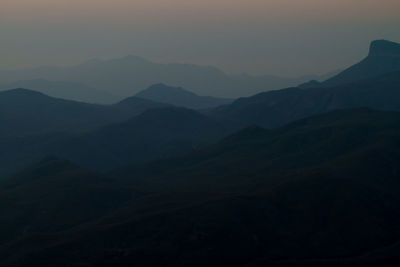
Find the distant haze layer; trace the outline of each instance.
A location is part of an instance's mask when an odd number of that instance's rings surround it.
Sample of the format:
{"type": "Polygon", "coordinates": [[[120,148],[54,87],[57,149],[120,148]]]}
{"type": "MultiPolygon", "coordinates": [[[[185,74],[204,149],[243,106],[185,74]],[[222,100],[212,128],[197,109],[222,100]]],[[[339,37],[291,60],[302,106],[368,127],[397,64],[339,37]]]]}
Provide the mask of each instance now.
{"type": "Polygon", "coordinates": [[[388,39],[400,42],[400,32],[397,28],[400,24],[400,1],[396,0],[252,0],[245,1],[231,0],[204,0],[200,1],[170,0],[116,0],[112,1],[100,0],[71,0],[67,1],[41,0],[2,0],[0,4],[0,30],[2,37],[0,69],[5,69],[52,64],[71,64],[81,62],[90,58],[110,58],[133,54],[146,57],[159,62],[187,62],[206,65],[214,65],[231,72],[242,72],[296,76],[312,73],[323,73],[350,65],[364,56],[369,48],[364,45],[375,39],[388,39]]]}

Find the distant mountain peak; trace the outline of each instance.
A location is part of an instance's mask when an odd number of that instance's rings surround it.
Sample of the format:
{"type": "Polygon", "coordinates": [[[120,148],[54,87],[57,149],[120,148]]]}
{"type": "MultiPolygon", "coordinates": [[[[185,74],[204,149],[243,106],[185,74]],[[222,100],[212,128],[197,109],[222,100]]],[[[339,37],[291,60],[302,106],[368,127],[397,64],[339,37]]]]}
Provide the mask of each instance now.
{"type": "Polygon", "coordinates": [[[369,56],[400,56],[400,44],[391,41],[385,40],[376,40],[372,42],[371,41],[370,47],[369,56]]]}
{"type": "Polygon", "coordinates": [[[203,109],[210,108],[229,103],[232,101],[228,99],[219,98],[204,96],[200,96],[196,94],[181,87],[176,87],[167,85],[163,83],[159,83],[153,85],[142,91],[141,91],[135,95],[141,98],[147,99],[158,102],[183,107],[197,109],[203,109]]]}
{"type": "Polygon", "coordinates": [[[158,83],[152,85],[143,91],[142,92],[146,91],[149,92],[155,92],[159,93],[163,92],[178,93],[184,93],[186,94],[197,95],[194,93],[186,90],[181,87],[175,87],[167,85],[163,83],[158,83]]]}

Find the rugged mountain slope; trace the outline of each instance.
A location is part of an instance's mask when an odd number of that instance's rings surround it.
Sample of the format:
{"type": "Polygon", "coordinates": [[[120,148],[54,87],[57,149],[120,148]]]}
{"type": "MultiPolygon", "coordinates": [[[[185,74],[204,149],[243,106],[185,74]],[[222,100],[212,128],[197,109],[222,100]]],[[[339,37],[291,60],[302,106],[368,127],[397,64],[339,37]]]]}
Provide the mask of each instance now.
{"type": "Polygon", "coordinates": [[[292,266],[297,264],[305,266],[338,266],[347,264],[386,263],[398,263],[396,244],[400,241],[400,215],[398,211],[400,182],[400,117],[398,113],[373,111],[368,109],[359,109],[333,112],[309,118],[275,130],[266,130],[255,127],[249,128],[227,138],[216,145],[186,157],[120,169],[112,174],[116,180],[137,190],[148,192],[144,197],[124,204],[122,208],[102,219],[65,232],[32,235],[29,230],[24,237],[3,245],[0,250],[1,263],[11,266],[79,266],[85,265],[106,266],[151,265],[176,266],[267,265],[292,266]]]}
{"type": "Polygon", "coordinates": [[[335,76],[321,83],[314,81],[304,84],[300,87],[331,87],[377,77],[384,74],[392,72],[400,71],[400,44],[384,40],[375,40],[370,45],[370,50],[368,56],[360,62],[352,66],[335,76]]]}
{"type": "Polygon", "coordinates": [[[151,108],[161,107],[166,105],[142,99],[131,99],[130,101],[109,106],[90,104],[54,98],[35,91],[24,89],[15,89],[1,92],[0,93],[0,123],[2,126],[0,136],[24,135],[28,134],[61,131],[73,132],[93,129],[111,123],[119,122],[129,118],[151,108]]]}
{"type": "Polygon", "coordinates": [[[268,128],[280,126],[289,122],[309,116],[337,109],[347,108],[368,107],[377,109],[399,111],[400,107],[400,72],[393,72],[382,76],[354,83],[327,88],[310,88],[306,89],[298,88],[291,88],[275,91],[262,93],[252,97],[239,99],[229,105],[218,108],[211,112],[213,115],[221,118],[239,121],[244,125],[253,124],[257,124],[268,128]]]}
{"type": "Polygon", "coordinates": [[[234,100],[204,96],[200,96],[193,93],[182,88],[178,87],[172,87],[162,84],[155,84],[135,95],[138,97],[151,100],[156,102],[160,102],[183,107],[195,109],[205,109],[215,107],[232,102],[234,100]]]}
{"type": "Polygon", "coordinates": [[[84,102],[89,103],[107,104],[111,104],[117,102],[122,97],[115,96],[109,93],[107,93],[79,83],[64,81],[52,81],[41,79],[37,79],[33,80],[24,80],[0,85],[0,90],[9,90],[17,88],[28,88],[42,93],[52,97],[84,102]]]}

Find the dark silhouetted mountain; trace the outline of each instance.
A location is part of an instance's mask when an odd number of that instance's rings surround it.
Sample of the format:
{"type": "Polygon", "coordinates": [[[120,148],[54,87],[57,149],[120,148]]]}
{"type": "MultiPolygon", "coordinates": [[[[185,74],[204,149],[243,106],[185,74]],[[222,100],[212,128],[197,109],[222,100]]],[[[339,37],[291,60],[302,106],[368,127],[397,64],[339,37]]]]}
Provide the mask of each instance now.
{"type": "Polygon", "coordinates": [[[158,102],[167,103],[176,106],[184,107],[194,109],[204,109],[211,108],[230,103],[234,100],[203,96],[199,96],[182,88],[178,87],[172,87],[162,84],[155,84],[135,95],[138,97],[158,102]]]}
{"type": "Polygon", "coordinates": [[[336,86],[372,78],[388,73],[393,72],[400,71],[400,44],[384,40],[376,40],[371,43],[369,54],[366,58],[357,64],[354,65],[335,76],[320,83],[315,81],[306,83],[299,86],[304,88],[327,87],[336,86]]]}
{"type": "MultiPolygon", "coordinates": [[[[1,207],[2,232],[8,233],[6,241],[0,248],[0,263],[5,266],[256,266],[366,266],[369,262],[381,267],[383,263],[395,266],[399,264],[400,216],[398,209],[400,202],[400,113],[375,111],[367,109],[337,111],[308,118],[274,130],[266,130],[253,126],[228,137],[215,145],[181,158],[158,161],[143,165],[126,167],[109,174],[114,178],[105,184],[92,185],[91,179],[74,179],[83,190],[77,193],[69,187],[63,190],[72,194],[55,194],[58,180],[61,174],[61,188],[71,183],[57,169],[36,167],[16,176],[21,178],[3,181],[0,187],[0,194],[6,200],[1,207]],[[106,196],[111,196],[120,189],[124,193],[128,189],[142,194],[124,202],[111,213],[105,208],[102,218],[98,213],[91,222],[81,223],[72,219],[60,227],[58,218],[51,216],[62,211],[49,208],[65,205],[71,197],[79,201],[78,214],[91,205],[93,199],[80,196],[89,186],[104,187],[106,196]],[[41,219],[46,228],[36,226],[41,219]],[[42,208],[30,210],[29,205],[42,208]],[[109,194],[110,187],[116,190],[109,194]]],[[[63,216],[68,214],[74,219],[74,211],[69,208],[63,216]]]]}
{"type": "Polygon", "coordinates": [[[50,81],[42,79],[37,79],[35,80],[29,80],[19,81],[8,84],[0,85],[0,90],[10,90],[16,88],[26,88],[37,91],[52,97],[84,102],[89,103],[107,104],[111,104],[117,102],[120,98],[109,93],[103,92],[90,87],[85,85],[74,82],[60,81],[50,81]]]}
{"type": "Polygon", "coordinates": [[[200,66],[189,64],[165,64],[155,63],[136,56],[128,56],[123,58],[108,60],[92,60],[79,65],[68,67],[43,67],[31,69],[4,71],[0,71],[0,83],[9,83],[21,80],[40,79],[45,79],[55,81],[69,81],[81,83],[113,95],[121,96],[121,98],[131,96],[148,87],[154,84],[163,83],[176,87],[180,86],[199,95],[203,95],[226,98],[233,98],[252,95],[264,91],[283,88],[297,85],[311,79],[319,80],[321,77],[315,77],[285,78],[268,75],[260,76],[256,76],[244,74],[240,75],[229,75],[214,67],[204,66],[200,66]]]}
{"type": "Polygon", "coordinates": [[[0,136],[22,135],[36,133],[71,131],[79,131],[88,130],[109,124],[122,121],[149,109],[165,106],[165,105],[142,99],[135,101],[132,99],[127,103],[107,106],[103,105],[90,104],[54,98],[45,95],[35,91],[24,89],[15,89],[1,92],[0,93],[0,123],[2,126],[0,136]]]}
{"type": "Polygon", "coordinates": [[[337,109],[350,108],[367,107],[384,110],[400,111],[400,72],[393,72],[379,77],[354,83],[342,85],[330,88],[310,88],[306,89],[298,88],[291,88],[262,93],[248,98],[242,98],[235,101],[232,104],[215,109],[212,114],[217,117],[240,121],[243,125],[256,124],[268,128],[280,126],[289,122],[309,116],[337,109]]]}
{"type": "Polygon", "coordinates": [[[213,143],[232,131],[232,126],[188,109],[182,108],[169,107],[149,110],[124,122],[110,125],[84,133],[52,133],[31,135],[19,137],[0,138],[0,160],[4,163],[0,167],[0,177],[17,171],[35,162],[48,155],[52,155],[70,160],[88,168],[99,171],[107,170],[124,164],[144,162],[151,160],[184,154],[203,146],[213,143]]]}

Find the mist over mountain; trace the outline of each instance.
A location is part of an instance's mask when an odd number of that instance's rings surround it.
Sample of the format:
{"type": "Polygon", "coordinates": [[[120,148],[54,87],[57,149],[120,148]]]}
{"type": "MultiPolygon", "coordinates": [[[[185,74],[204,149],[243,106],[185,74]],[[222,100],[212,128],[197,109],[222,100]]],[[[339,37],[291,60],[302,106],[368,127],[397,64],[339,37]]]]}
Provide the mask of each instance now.
{"type": "Polygon", "coordinates": [[[360,62],[321,83],[314,81],[302,85],[300,86],[306,88],[309,87],[330,87],[372,78],[377,77],[386,73],[400,71],[400,44],[385,40],[376,40],[371,42],[368,56],[360,62]]]}
{"type": "Polygon", "coordinates": [[[60,160],[48,159],[0,184],[0,193],[7,201],[2,207],[2,240],[13,240],[0,248],[0,262],[7,266],[74,266],[78,265],[125,266],[130,264],[168,266],[176,264],[218,266],[224,265],[316,266],[337,266],[337,262],[358,267],[367,264],[395,264],[399,262],[397,245],[400,239],[399,191],[400,142],[399,113],[381,112],[365,109],[356,109],[333,112],[305,119],[275,130],[251,127],[228,137],[215,145],[187,156],[119,169],[109,174],[109,180],[60,160]],[[20,220],[28,211],[34,214],[40,211],[45,215],[20,220]],[[73,207],[79,205],[61,212],[57,207],[73,207]]]}
{"type": "Polygon", "coordinates": [[[174,87],[168,86],[164,84],[155,84],[144,90],[136,94],[136,97],[147,99],[158,102],[160,102],[183,107],[195,109],[205,109],[215,107],[226,104],[230,103],[234,100],[228,99],[218,98],[206,96],[200,96],[193,93],[182,88],[178,87],[174,87]]]}
{"type": "Polygon", "coordinates": [[[174,87],[182,87],[198,95],[228,98],[233,98],[252,95],[259,92],[293,86],[304,82],[311,79],[315,79],[319,80],[321,77],[315,77],[285,78],[268,75],[260,76],[246,75],[248,74],[233,75],[227,74],[217,68],[209,66],[201,66],[190,64],[162,64],[152,62],[140,57],[134,56],[128,56],[126,57],[109,60],[92,60],[79,65],[67,67],[41,67],[37,68],[6,71],[0,71],[0,83],[12,83],[20,80],[43,79],[54,81],[67,81],[80,83],[86,85],[122,98],[131,96],[154,84],[160,83],[164,83],[174,87]]]}

